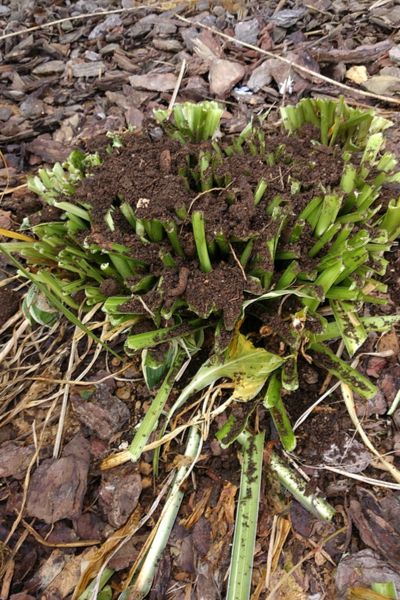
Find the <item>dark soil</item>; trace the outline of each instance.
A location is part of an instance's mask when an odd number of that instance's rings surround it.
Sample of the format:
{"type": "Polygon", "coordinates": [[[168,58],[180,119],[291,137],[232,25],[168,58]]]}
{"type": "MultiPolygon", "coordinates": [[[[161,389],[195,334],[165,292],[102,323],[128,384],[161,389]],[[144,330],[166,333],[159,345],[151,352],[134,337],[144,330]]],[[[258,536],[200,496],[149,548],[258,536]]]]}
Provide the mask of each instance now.
{"type": "Polygon", "coordinates": [[[10,285],[4,287],[0,287],[0,327],[12,316],[13,316],[18,309],[20,301],[21,295],[20,293],[14,291],[10,285]]]}
{"type": "MultiPolygon", "coordinates": [[[[124,146],[107,153],[103,144],[109,145],[109,139],[100,140],[95,146],[103,158],[103,164],[93,169],[90,176],[83,180],[75,194],[76,202],[91,206],[92,227],[87,239],[107,249],[113,243],[121,243],[128,247],[132,257],[147,264],[143,269],[143,274],[149,273],[162,280],[161,286],[155,286],[142,297],[147,307],[154,311],[162,307],[168,309],[178,297],[185,299],[198,315],[206,317],[213,311],[223,311],[225,327],[231,330],[238,317],[245,292],[261,292],[244,275],[237,262],[247,240],[253,240],[253,248],[248,262],[261,269],[275,271],[265,243],[275,235],[279,223],[267,213],[268,204],[279,196],[283,215],[287,215],[278,250],[288,249],[287,240],[297,216],[308,202],[326,187],[339,185],[343,164],[339,147],[328,148],[313,141],[317,134],[311,127],[305,126],[297,137],[277,132],[266,134],[268,153],[277,157],[276,164],[268,166],[262,153],[253,156],[247,151],[226,157],[213,169],[214,176],[230,182],[225,189],[203,193],[191,175],[183,176],[189,165],[196,174],[199,152],[215,153],[209,143],[183,145],[165,138],[155,140],[146,132],[139,135],[128,134],[120,137],[124,146]],[[123,201],[130,204],[138,218],[176,224],[185,254],[184,258],[176,258],[176,267],[164,267],[160,252],[169,249],[168,240],[146,245],[140,242],[118,208],[123,201]],[[192,210],[203,211],[207,239],[210,244],[217,234],[223,234],[227,240],[240,240],[231,246],[231,256],[222,256],[217,252],[213,259],[213,272],[204,274],[194,259],[195,247],[191,223],[192,210]],[[267,191],[258,205],[254,205],[253,192],[262,178],[268,183],[267,191]],[[105,218],[110,209],[115,225],[113,233],[106,225],[105,218]],[[301,188],[296,194],[291,193],[292,182],[301,182],[301,188]],[[182,220],[177,215],[177,210],[184,208],[188,216],[182,220]]],[[[315,240],[305,232],[298,243],[289,245],[295,251],[304,270],[311,270],[312,262],[307,257],[308,251],[315,240]]],[[[143,303],[134,297],[122,310],[129,312],[143,313],[143,303]]],[[[230,142],[229,138],[220,145],[227,146],[230,142]]],[[[279,276],[279,264],[275,276],[279,276]]]]}

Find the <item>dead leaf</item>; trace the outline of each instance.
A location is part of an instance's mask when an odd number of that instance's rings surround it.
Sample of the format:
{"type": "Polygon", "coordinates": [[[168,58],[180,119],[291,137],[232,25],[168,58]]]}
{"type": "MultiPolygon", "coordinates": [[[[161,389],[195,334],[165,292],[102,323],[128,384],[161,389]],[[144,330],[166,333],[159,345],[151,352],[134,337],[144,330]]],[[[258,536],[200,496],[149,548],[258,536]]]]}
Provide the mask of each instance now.
{"type": "Polygon", "coordinates": [[[377,344],[377,348],[379,352],[385,352],[389,351],[393,352],[393,358],[397,358],[399,356],[400,348],[398,336],[394,330],[386,333],[382,335],[377,344]]]}

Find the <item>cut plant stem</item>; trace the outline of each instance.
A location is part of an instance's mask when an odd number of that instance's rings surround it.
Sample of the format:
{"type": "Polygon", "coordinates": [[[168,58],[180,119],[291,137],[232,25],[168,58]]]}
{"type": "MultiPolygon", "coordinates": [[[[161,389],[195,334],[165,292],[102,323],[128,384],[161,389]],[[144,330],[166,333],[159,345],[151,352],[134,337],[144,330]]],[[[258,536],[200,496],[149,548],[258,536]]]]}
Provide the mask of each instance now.
{"type": "Polygon", "coordinates": [[[240,488],[237,510],[229,576],[226,600],[248,600],[250,596],[254,552],[256,536],[260,496],[264,442],[264,433],[253,435],[243,431],[238,438],[242,448],[242,462],[240,488]]]}
{"type": "Polygon", "coordinates": [[[270,379],[263,403],[265,407],[269,410],[283,447],[288,451],[292,451],[296,446],[296,438],[281,397],[281,390],[282,386],[277,375],[274,373],[270,379]]]}
{"type": "Polygon", "coordinates": [[[194,462],[199,454],[201,449],[201,437],[199,429],[195,427],[190,427],[186,449],[184,455],[186,459],[181,467],[177,471],[174,480],[157,524],[157,529],[150,547],[141,565],[140,571],[134,579],[133,585],[129,586],[125,593],[120,595],[119,599],[135,598],[135,600],[142,600],[150,591],[152,584],[159,562],[167,544],[169,537],[177,516],[184,494],[183,483],[192,470],[194,462]]]}
{"type": "Polygon", "coordinates": [[[199,211],[194,211],[192,217],[192,223],[193,233],[200,265],[202,271],[206,273],[212,271],[212,268],[209,256],[205,232],[205,227],[204,216],[203,212],[199,211]]]}
{"type": "Polygon", "coordinates": [[[288,466],[285,461],[273,451],[270,458],[270,468],[277,476],[279,480],[283,485],[295,498],[300,504],[310,512],[319,518],[325,520],[330,521],[335,514],[335,509],[323,498],[316,494],[311,494],[307,492],[307,482],[293,469],[288,466]]]}

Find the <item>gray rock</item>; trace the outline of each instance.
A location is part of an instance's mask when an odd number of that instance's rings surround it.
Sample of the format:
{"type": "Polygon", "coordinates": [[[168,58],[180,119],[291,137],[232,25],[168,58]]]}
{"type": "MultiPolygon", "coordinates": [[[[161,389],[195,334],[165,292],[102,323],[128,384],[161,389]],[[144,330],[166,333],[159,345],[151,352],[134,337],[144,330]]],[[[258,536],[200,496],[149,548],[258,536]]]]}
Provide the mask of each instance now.
{"type": "Polygon", "coordinates": [[[93,30],[88,34],[88,39],[93,40],[99,37],[109,31],[121,25],[122,23],[121,17],[117,14],[113,14],[108,16],[104,21],[95,26],[93,30]]]}
{"type": "Polygon", "coordinates": [[[43,101],[31,95],[23,101],[20,105],[20,110],[23,116],[27,118],[35,118],[41,116],[44,112],[44,105],[43,101]]]}
{"type": "Polygon", "coordinates": [[[257,19],[253,17],[253,19],[246,21],[239,22],[235,27],[235,38],[240,41],[252,45],[256,45],[257,43],[260,27],[257,19]]]}
{"type": "Polygon", "coordinates": [[[210,92],[216,96],[221,98],[226,97],[235,85],[237,83],[245,76],[245,70],[244,66],[236,62],[223,59],[219,59],[214,61],[211,65],[209,73],[210,87],[210,92]]]}
{"type": "Polygon", "coordinates": [[[198,30],[194,27],[189,27],[187,28],[182,28],[180,31],[181,36],[184,43],[188,51],[193,51],[193,40],[197,38],[200,35],[198,30]]]}
{"type": "Polygon", "coordinates": [[[182,50],[182,46],[178,40],[174,39],[168,39],[160,37],[155,37],[157,38],[153,38],[153,46],[157,49],[162,51],[173,52],[178,52],[182,50]]]}
{"type": "Polygon", "coordinates": [[[400,45],[395,45],[397,46],[393,46],[389,51],[389,57],[392,61],[396,63],[400,63],[400,45]]]}
{"type": "Polygon", "coordinates": [[[63,73],[65,69],[65,63],[60,60],[50,60],[39,65],[33,69],[32,73],[36,75],[50,75],[58,73],[63,73]]]}
{"type": "Polygon", "coordinates": [[[4,107],[0,107],[0,121],[6,121],[10,118],[13,113],[13,111],[7,107],[3,106],[4,107]]]}
{"type": "Polygon", "coordinates": [[[259,65],[252,73],[247,83],[248,87],[255,92],[259,91],[262,87],[269,84],[272,80],[272,76],[270,71],[271,63],[274,59],[268,59],[259,65]]]}
{"type": "Polygon", "coordinates": [[[135,88],[162,92],[174,90],[176,84],[177,78],[173,73],[162,73],[150,72],[144,75],[132,75],[129,79],[130,84],[135,88]]]}
{"type": "Polygon", "coordinates": [[[274,22],[278,26],[286,29],[291,27],[295,25],[299,19],[303,17],[307,10],[303,7],[296,9],[286,9],[279,11],[272,16],[271,16],[269,20],[274,22]]]}
{"type": "Polygon", "coordinates": [[[102,482],[100,486],[99,493],[100,504],[106,516],[108,521],[112,527],[118,528],[125,524],[131,514],[137,505],[142,489],[141,477],[138,473],[134,471],[132,465],[128,464],[104,473],[102,477],[102,482]]]}

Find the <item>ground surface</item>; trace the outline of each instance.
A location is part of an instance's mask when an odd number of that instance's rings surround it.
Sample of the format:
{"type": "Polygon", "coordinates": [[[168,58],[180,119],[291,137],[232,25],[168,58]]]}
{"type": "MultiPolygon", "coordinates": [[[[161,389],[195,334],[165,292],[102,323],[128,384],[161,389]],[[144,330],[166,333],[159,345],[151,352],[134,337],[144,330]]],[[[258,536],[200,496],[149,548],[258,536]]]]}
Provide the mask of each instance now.
{"type": "MultiPolygon", "coordinates": [[[[400,89],[399,6],[396,2],[355,2],[320,0],[239,5],[234,2],[141,8],[126,0],[121,3],[97,0],[73,4],[6,0],[0,7],[0,56],[0,143],[2,149],[0,227],[16,230],[27,215],[33,220],[43,218],[40,202],[25,189],[26,175],[44,164],[64,159],[71,149],[106,131],[141,125],[157,106],[168,106],[184,60],[186,65],[177,100],[217,98],[226,105],[222,128],[228,132],[240,131],[252,114],[310,94],[337,97],[340,92],[334,81],[388,97],[386,102],[345,90],[349,103],[375,106],[396,123],[400,89]],[[276,60],[279,55],[333,79],[326,82],[276,60]],[[201,24],[274,54],[275,59],[213,33],[201,24]],[[123,7],[125,12],[99,16],[73,16],[123,7]],[[35,29],[23,35],[9,35],[27,27],[35,29]],[[47,23],[59,19],[63,22],[47,27],[47,23]]],[[[26,288],[13,279],[13,269],[1,258],[0,319],[3,346],[0,353],[2,359],[0,425],[0,519],[2,598],[70,598],[79,579],[79,567],[101,543],[112,544],[117,530],[123,526],[125,536],[134,530],[136,519],[147,513],[160,490],[160,482],[179,459],[180,444],[172,444],[163,456],[163,475],[154,486],[150,452],[137,464],[101,471],[101,461],[124,442],[130,441],[132,428],[146,411],[150,398],[136,362],[108,358],[84,339],[71,346],[73,330],[67,322],[50,329],[27,329],[18,307],[26,288]],[[58,437],[61,407],[68,402],[60,452],[58,437]]],[[[339,394],[334,391],[298,429],[297,462],[337,509],[336,521],[329,525],[317,521],[281,491],[269,473],[266,453],[255,561],[253,598],[343,599],[351,586],[392,579],[400,589],[399,488],[359,440],[339,394]],[[272,574],[266,578],[267,556],[272,562],[272,574]],[[271,530],[275,532],[275,551],[270,548],[271,530]],[[295,566],[293,573],[283,579],[282,572],[295,566]],[[390,482],[390,487],[377,486],[377,480],[390,482]]],[[[223,452],[210,435],[159,568],[150,599],[216,599],[223,598],[240,467],[234,446],[223,452]]],[[[380,338],[372,335],[362,350],[377,353],[391,351],[390,356],[363,356],[358,367],[375,381],[380,391],[372,401],[355,405],[364,429],[379,452],[395,465],[400,452],[400,410],[386,417],[400,384],[399,343],[395,330],[380,338]]],[[[286,399],[294,421],[329,385],[316,367],[303,364],[300,390],[286,399]]],[[[112,578],[115,596],[157,517],[157,511],[108,563],[118,573],[112,578]]],[[[386,311],[398,311],[400,258],[397,250],[389,256],[388,280],[392,301],[386,311]]],[[[400,132],[395,126],[389,133],[389,143],[395,151],[400,132]]]]}

